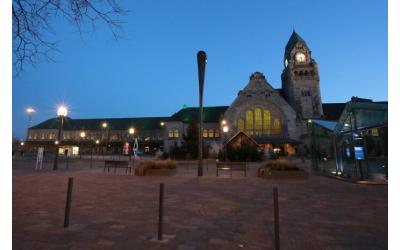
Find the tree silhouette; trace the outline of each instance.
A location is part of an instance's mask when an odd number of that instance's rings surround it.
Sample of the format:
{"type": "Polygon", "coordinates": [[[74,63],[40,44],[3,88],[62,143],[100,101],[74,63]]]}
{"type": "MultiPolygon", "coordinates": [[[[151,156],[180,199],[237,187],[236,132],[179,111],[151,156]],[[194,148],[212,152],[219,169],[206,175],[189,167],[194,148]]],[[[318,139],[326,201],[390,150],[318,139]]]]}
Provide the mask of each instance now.
{"type": "Polygon", "coordinates": [[[109,29],[116,40],[120,38],[118,32],[122,29],[120,17],[126,13],[115,0],[13,0],[12,4],[13,60],[15,71],[17,75],[22,71],[26,63],[36,66],[41,60],[54,61],[51,55],[52,52],[59,52],[56,42],[49,40],[48,35],[55,34],[52,24],[56,19],[60,17],[67,20],[70,24],[77,28],[81,35],[83,31],[83,27],[90,26],[93,31],[99,21],[104,23],[109,29]]]}

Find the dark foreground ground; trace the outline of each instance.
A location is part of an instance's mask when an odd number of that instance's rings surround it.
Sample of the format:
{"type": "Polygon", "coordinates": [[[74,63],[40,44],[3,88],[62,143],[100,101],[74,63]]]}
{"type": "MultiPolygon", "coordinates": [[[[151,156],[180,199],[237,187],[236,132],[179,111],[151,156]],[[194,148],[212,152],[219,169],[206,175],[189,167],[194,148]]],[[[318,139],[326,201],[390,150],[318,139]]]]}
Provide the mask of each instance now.
{"type": "Polygon", "coordinates": [[[125,175],[122,171],[117,174],[104,174],[99,167],[87,168],[87,162],[81,161],[82,167],[75,167],[67,170],[35,172],[30,169],[31,163],[13,161],[13,249],[213,249],[273,249],[274,233],[272,187],[277,186],[279,190],[280,224],[281,249],[387,249],[387,186],[375,185],[358,185],[324,177],[312,176],[306,181],[269,181],[255,177],[255,165],[247,178],[238,173],[233,178],[215,177],[214,167],[211,163],[205,177],[197,178],[195,165],[179,165],[178,174],[172,177],[141,177],[125,175]],[[157,236],[159,182],[165,183],[164,235],[168,238],[168,242],[155,242],[148,239],[157,236]],[[63,229],[63,223],[68,176],[74,177],[70,225],[68,229],[63,229]]]}

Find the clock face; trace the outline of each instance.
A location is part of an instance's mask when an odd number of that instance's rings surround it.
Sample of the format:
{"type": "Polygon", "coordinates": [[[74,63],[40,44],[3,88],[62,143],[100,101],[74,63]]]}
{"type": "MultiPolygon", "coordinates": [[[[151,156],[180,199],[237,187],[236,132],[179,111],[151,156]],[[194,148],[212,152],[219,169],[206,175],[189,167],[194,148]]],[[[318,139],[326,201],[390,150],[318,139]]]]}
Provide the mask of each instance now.
{"type": "Polygon", "coordinates": [[[300,53],[296,53],[295,58],[297,62],[304,62],[306,61],[306,57],[304,53],[298,52],[300,53]]]}

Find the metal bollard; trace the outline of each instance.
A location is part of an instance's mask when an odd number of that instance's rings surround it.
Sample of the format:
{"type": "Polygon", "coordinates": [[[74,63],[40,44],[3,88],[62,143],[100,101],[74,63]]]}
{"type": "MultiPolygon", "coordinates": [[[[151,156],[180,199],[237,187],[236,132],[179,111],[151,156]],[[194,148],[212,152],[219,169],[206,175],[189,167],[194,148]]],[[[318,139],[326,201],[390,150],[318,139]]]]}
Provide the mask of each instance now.
{"type": "Polygon", "coordinates": [[[65,211],[64,224],[64,228],[68,227],[69,225],[69,219],[71,203],[72,192],[73,184],[73,177],[69,177],[68,182],[67,198],[66,203],[65,211]]]}
{"type": "Polygon", "coordinates": [[[274,223],[275,241],[275,250],[279,250],[280,248],[279,229],[279,215],[278,196],[278,191],[277,187],[274,187],[273,190],[274,208],[274,223]]]}
{"type": "Polygon", "coordinates": [[[164,184],[162,183],[160,183],[159,204],[159,214],[158,231],[158,240],[162,240],[163,226],[163,204],[164,188],[164,184]]]}

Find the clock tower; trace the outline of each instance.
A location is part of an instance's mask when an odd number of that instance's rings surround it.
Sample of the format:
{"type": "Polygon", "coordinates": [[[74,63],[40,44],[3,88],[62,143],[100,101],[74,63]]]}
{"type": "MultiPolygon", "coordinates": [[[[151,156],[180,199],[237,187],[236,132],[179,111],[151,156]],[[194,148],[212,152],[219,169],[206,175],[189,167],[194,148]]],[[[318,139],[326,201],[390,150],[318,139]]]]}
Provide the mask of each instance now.
{"type": "Polygon", "coordinates": [[[285,48],[284,63],[284,69],[281,75],[283,93],[286,100],[293,108],[297,112],[298,118],[303,120],[317,118],[321,118],[323,115],[320,90],[318,66],[315,60],[311,57],[311,52],[305,42],[294,30],[285,48]]]}

